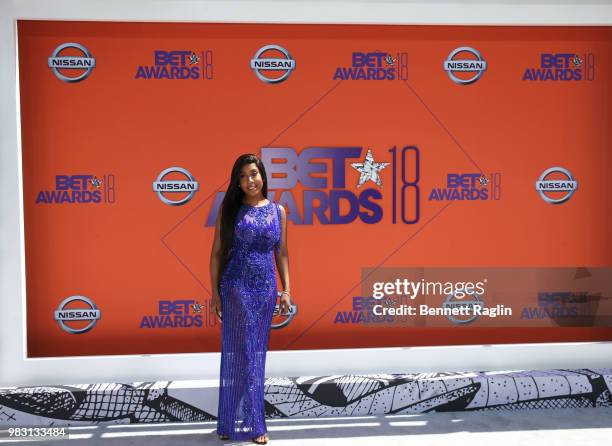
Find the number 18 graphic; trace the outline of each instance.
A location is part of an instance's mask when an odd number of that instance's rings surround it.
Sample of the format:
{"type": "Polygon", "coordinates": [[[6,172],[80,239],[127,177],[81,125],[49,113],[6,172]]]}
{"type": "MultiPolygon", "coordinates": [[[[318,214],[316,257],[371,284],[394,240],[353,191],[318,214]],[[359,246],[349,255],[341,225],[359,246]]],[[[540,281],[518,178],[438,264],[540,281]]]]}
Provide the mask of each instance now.
{"type": "MultiPolygon", "coordinates": [[[[399,192],[401,207],[400,216],[404,224],[414,224],[418,222],[420,218],[420,190],[418,185],[420,177],[420,154],[419,149],[415,146],[405,146],[399,155],[401,162],[401,188],[399,192]],[[413,211],[410,216],[406,217],[406,211],[408,207],[407,198],[407,192],[410,192],[414,202],[413,211]],[[411,182],[407,177],[407,165],[409,162],[413,167],[411,174],[411,182]]],[[[392,211],[392,223],[397,224],[397,159],[397,149],[395,145],[393,148],[389,149],[393,156],[393,167],[392,171],[393,175],[392,202],[393,200],[392,211]]]]}

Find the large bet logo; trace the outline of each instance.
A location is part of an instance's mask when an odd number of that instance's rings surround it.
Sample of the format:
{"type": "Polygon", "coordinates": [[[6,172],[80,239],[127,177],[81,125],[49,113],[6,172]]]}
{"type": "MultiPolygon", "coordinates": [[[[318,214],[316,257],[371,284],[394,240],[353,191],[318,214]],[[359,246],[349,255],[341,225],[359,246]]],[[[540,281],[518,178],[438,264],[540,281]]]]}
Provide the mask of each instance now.
{"type": "MultiPolygon", "coordinates": [[[[299,153],[292,148],[262,148],[260,157],[266,168],[268,179],[268,198],[283,205],[287,211],[288,220],[297,225],[312,225],[316,221],[320,224],[348,224],[358,220],[367,224],[379,223],[384,215],[381,172],[390,165],[391,185],[390,191],[391,209],[391,222],[396,224],[399,216],[404,224],[416,224],[419,219],[419,151],[417,147],[409,146],[399,151],[394,147],[389,150],[392,162],[376,162],[370,148],[364,156],[361,147],[309,147],[299,153]],[[407,169],[409,162],[413,168],[407,169]]],[[[205,225],[213,226],[224,196],[224,192],[218,192],[205,225]]]]}

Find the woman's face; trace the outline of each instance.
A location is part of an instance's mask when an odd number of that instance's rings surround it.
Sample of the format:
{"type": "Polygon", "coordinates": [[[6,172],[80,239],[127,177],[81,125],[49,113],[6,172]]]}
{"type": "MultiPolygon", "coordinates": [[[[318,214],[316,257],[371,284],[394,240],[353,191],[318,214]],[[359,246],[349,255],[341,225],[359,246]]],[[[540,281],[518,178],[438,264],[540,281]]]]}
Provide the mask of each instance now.
{"type": "Polygon", "coordinates": [[[251,163],[242,167],[239,176],[240,186],[243,192],[248,196],[255,197],[261,194],[263,186],[263,180],[260,171],[255,163],[251,163]]]}

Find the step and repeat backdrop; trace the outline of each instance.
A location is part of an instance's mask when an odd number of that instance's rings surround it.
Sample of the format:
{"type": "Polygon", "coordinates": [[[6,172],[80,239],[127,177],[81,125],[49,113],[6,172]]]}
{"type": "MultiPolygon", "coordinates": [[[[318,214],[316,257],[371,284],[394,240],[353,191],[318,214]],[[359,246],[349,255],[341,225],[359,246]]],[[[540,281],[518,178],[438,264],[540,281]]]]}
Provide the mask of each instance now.
{"type": "Polygon", "coordinates": [[[611,161],[611,27],[371,26],[18,21],[28,357],[219,352],[221,326],[210,312],[209,260],[215,222],[235,158],[246,152],[260,155],[268,174],[268,197],[287,210],[291,284],[295,309],[288,315],[275,314],[269,349],[275,350],[612,340],[612,198],[608,192],[611,161]]]}

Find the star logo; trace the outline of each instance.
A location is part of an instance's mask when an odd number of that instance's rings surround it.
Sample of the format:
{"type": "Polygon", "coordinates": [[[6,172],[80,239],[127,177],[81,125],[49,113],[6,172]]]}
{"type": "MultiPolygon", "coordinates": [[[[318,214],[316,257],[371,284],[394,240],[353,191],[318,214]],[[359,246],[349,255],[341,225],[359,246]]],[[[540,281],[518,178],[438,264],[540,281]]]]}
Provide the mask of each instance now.
{"type": "Polygon", "coordinates": [[[483,186],[483,187],[488,185],[489,181],[487,177],[483,175],[478,179],[480,185],[483,186]]]}
{"type": "Polygon", "coordinates": [[[102,180],[97,178],[95,175],[94,178],[89,180],[90,184],[94,187],[96,188],[100,188],[102,180]]]}
{"type": "Polygon", "coordinates": [[[396,300],[391,297],[387,297],[385,301],[384,302],[387,307],[392,307],[397,303],[396,300]]]}
{"type": "Polygon", "coordinates": [[[197,302],[193,303],[195,304],[191,304],[192,310],[193,308],[194,313],[199,314],[200,314],[202,310],[204,307],[205,306],[197,302]]]}
{"type": "Polygon", "coordinates": [[[372,149],[368,149],[365,159],[363,163],[351,163],[351,166],[361,173],[357,187],[362,186],[366,181],[370,180],[382,187],[382,182],[379,175],[379,172],[391,163],[378,163],[374,162],[373,156],[371,150],[372,149]]]}
{"type": "Polygon", "coordinates": [[[199,56],[194,53],[192,53],[189,57],[189,61],[190,65],[193,65],[198,63],[200,59],[200,56],[199,56]]]}
{"type": "Polygon", "coordinates": [[[397,59],[398,58],[393,58],[390,54],[386,54],[388,55],[385,58],[385,63],[390,66],[394,65],[397,59]]]}

